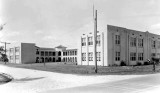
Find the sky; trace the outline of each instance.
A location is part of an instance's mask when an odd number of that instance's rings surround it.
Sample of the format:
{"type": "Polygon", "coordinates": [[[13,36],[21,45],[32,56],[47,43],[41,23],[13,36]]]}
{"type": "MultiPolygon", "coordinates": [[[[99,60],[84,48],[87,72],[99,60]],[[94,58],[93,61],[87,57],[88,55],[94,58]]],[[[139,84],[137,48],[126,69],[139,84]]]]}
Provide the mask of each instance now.
{"type": "Polygon", "coordinates": [[[37,46],[44,47],[49,47],[51,48],[56,46],[61,45],[65,46],[69,48],[78,48],[80,37],[83,33],[93,32],[93,2],[95,7],[98,11],[98,31],[105,31],[107,24],[111,25],[118,26],[145,32],[146,31],[157,34],[160,34],[160,0],[0,0],[0,24],[6,23],[3,30],[0,33],[0,41],[4,42],[4,41],[12,43],[9,45],[16,43],[24,42],[29,43],[36,43],[37,46]]]}

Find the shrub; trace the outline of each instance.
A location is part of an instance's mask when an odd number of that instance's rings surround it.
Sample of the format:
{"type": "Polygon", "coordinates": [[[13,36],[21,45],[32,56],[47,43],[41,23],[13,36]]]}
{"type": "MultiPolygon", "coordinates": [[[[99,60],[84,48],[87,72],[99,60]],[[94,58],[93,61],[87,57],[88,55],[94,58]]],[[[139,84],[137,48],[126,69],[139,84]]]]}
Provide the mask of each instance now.
{"type": "Polygon", "coordinates": [[[137,66],[139,66],[143,64],[141,62],[137,62],[137,66]]]}
{"type": "Polygon", "coordinates": [[[126,63],[122,60],[120,64],[120,66],[126,66],[126,63]]]}
{"type": "Polygon", "coordinates": [[[150,63],[146,61],[145,60],[144,65],[150,65],[150,63]]]}

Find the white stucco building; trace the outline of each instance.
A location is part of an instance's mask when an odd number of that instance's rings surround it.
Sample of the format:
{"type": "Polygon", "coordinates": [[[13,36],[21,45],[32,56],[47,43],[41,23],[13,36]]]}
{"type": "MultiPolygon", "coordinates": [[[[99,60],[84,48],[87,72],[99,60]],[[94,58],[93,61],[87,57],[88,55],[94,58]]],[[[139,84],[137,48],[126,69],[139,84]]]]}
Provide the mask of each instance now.
{"type": "MultiPolygon", "coordinates": [[[[149,59],[151,60],[152,57],[156,57],[160,58],[160,35],[153,34],[148,32],[149,31],[143,32],[139,31],[116,26],[108,25],[106,31],[97,33],[97,65],[101,66],[105,66],[120,65],[123,60],[126,64],[127,65],[135,65],[139,62],[142,64],[149,59]]],[[[79,47],[79,55],[80,57],[78,63],[80,65],[95,65],[94,58],[93,46],[94,42],[93,33],[88,33],[90,34],[83,34],[81,37],[81,43],[79,47]]]]}

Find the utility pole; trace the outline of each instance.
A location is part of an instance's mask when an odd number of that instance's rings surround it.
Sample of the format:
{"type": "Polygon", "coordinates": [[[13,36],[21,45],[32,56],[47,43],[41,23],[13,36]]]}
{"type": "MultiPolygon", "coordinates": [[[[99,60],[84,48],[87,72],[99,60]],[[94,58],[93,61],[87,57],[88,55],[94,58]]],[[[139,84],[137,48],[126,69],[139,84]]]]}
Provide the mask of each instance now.
{"type": "MultiPolygon", "coordinates": [[[[5,44],[5,57],[6,55],[6,50],[7,52],[6,48],[7,44],[11,44],[7,42],[0,42],[5,44]]],[[[6,65],[6,60],[5,63],[6,65]]]]}
{"type": "MultiPolygon", "coordinates": [[[[94,20],[94,56],[95,60],[94,58],[95,64],[95,73],[99,72],[98,71],[97,66],[97,10],[95,10],[95,18],[93,14],[94,20]]],[[[94,15],[94,11],[93,9],[93,13],[94,15]]],[[[94,5],[93,8],[94,10],[94,5]]]]}

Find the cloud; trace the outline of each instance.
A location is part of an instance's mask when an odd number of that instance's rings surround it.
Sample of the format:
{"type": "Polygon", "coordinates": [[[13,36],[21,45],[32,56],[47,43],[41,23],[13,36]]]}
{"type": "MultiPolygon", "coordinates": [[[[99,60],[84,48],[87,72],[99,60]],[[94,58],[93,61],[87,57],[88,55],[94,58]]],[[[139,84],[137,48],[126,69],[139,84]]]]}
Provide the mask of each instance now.
{"type": "Polygon", "coordinates": [[[155,24],[151,26],[151,29],[156,30],[160,29],[160,23],[156,24],[155,24]]]}
{"type": "Polygon", "coordinates": [[[42,30],[39,30],[35,31],[35,34],[42,34],[44,32],[42,30]]]}
{"type": "Polygon", "coordinates": [[[52,36],[44,36],[42,40],[47,41],[53,40],[56,39],[52,36]]]}

